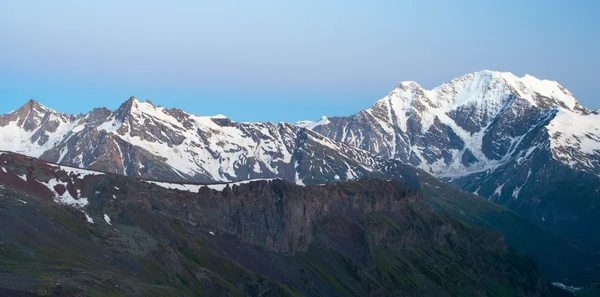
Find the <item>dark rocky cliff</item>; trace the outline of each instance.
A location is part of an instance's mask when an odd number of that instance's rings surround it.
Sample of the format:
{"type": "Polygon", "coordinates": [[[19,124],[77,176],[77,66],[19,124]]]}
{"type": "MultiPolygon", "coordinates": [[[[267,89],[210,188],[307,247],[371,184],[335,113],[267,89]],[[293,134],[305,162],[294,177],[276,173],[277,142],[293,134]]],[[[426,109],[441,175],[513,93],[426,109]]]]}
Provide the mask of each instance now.
{"type": "Polygon", "coordinates": [[[433,296],[549,296],[554,293],[534,263],[506,248],[502,235],[432,211],[419,192],[402,182],[371,179],[317,186],[301,187],[278,180],[254,182],[217,191],[206,186],[196,191],[170,190],[154,183],[116,175],[97,175],[66,171],[38,160],[12,154],[5,154],[0,157],[0,222],[2,227],[0,237],[1,280],[10,284],[2,290],[12,293],[57,296],[433,296]],[[78,207],[59,204],[56,196],[59,192],[72,194],[73,200],[88,203],[78,207]],[[49,190],[45,185],[52,181],[68,185],[49,190]]]}

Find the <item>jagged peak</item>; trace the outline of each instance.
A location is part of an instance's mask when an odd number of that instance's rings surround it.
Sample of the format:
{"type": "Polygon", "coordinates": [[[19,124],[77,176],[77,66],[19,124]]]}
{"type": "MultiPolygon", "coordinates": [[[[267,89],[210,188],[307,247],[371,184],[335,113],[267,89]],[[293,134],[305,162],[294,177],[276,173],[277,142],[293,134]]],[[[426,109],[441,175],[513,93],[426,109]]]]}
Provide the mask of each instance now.
{"type": "Polygon", "coordinates": [[[35,110],[39,112],[45,112],[50,111],[54,112],[53,110],[43,105],[36,100],[34,99],[29,99],[25,104],[21,106],[18,110],[25,110],[29,111],[31,110],[35,110]]]}
{"type": "Polygon", "coordinates": [[[127,110],[131,109],[131,108],[135,102],[138,102],[137,98],[133,96],[131,96],[131,97],[122,103],[117,110],[127,110]]]}
{"type": "Polygon", "coordinates": [[[33,106],[40,105],[40,103],[36,100],[32,98],[33,99],[28,100],[25,104],[26,105],[33,106]]]}
{"type": "Polygon", "coordinates": [[[117,113],[121,113],[125,112],[129,113],[133,110],[136,109],[142,105],[148,105],[152,107],[152,108],[156,108],[151,101],[147,99],[144,103],[138,100],[135,96],[131,96],[131,97],[121,104],[119,108],[117,109],[117,113]]]}
{"type": "Polygon", "coordinates": [[[138,101],[136,97],[132,96],[130,98],[123,102],[115,112],[116,118],[120,120],[121,122],[125,121],[125,118],[131,115],[132,111],[139,101],[138,101]]]}
{"type": "Polygon", "coordinates": [[[424,89],[417,82],[411,81],[404,81],[398,84],[396,88],[388,95],[402,101],[412,101],[413,95],[402,93],[407,91],[411,93],[417,91],[424,93],[432,102],[435,105],[455,104],[458,96],[462,99],[458,101],[475,103],[479,101],[461,97],[467,96],[475,96],[481,99],[488,98],[482,95],[489,90],[494,89],[501,92],[511,92],[520,97],[528,101],[533,105],[542,108],[564,108],[574,111],[586,112],[586,110],[574,97],[569,91],[554,80],[541,79],[529,74],[519,77],[510,72],[504,72],[485,69],[478,71],[469,73],[452,79],[448,82],[440,85],[430,90],[424,89]]]}
{"type": "Polygon", "coordinates": [[[420,84],[415,81],[401,81],[397,86],[397,88],[403,88],[401,89],[412,88],[422,88],[420,84]]]}
{"type": "Polygon", "coordinates": [[[55,111],[41,104],[34,99],[30,99],[24,104],[16,110],[14,110],[5,115],[0,115],[3,117],[15,122],[17,126],[24,128],[27,131],[32,131],[38,128],[44,121],[51,120],[55,120],[59,118],[64,121],[69,121],[69,116],[55,111]]]}
{"type": "Polygon", "coordinates": [[[94,108],[93,108],[91,112],[93,113],[94,112],[108,112],[106,111],[110,112],[110,109],[109,109],[105,107],[96,107],[94,108]]]}

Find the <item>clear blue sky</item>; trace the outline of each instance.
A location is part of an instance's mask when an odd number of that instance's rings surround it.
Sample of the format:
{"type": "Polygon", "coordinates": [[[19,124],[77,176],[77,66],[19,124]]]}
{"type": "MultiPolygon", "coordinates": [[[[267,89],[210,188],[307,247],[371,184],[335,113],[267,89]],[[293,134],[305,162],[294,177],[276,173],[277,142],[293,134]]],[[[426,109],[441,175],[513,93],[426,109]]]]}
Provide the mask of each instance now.
{"type": "Polygon", "coordinates": [[[312,1],[202,1],[182,0],[176,1],[132,0],[112,1],[21,0],[0,2],[0,114],[15,109],[31,97],[54,109],[70,113],[84,112],[99,106],[115,107],[132,95],[168,107],[178,107],[199,115],[224,114],[237,121],[296,121],[302,119],[317,119],[322,115],[347,115],[368,107],[385,95],[401,80],[414,80],[429,88],[466,73],[486,69],[509,71],[521,76],[528,73],[537,77],[556,80],[569,89],[586,106],[600,109],[600,98],[597,91],[600,45],[599,1],[467,1],[312,1]]]}

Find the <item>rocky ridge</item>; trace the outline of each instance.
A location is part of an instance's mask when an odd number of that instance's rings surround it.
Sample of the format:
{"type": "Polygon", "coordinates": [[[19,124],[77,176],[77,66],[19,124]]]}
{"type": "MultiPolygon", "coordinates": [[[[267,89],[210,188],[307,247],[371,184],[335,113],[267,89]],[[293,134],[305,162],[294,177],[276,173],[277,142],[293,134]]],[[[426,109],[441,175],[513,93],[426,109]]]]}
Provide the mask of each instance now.
{"type": "Polygon", "coordinates": [[[11,279],[11,287],[4,287],[0,293],[28,296],[101,296],[119,294],[131,296],[194,296],[200,294],[215,296],[321,296],[325,295],[358,296],[454,296],[458,294],[470,294],[474,296],[562,296],[543,277],[533,262],[507,249],[502,235],[434,212],[424,201],[420,191],[402,182],[372,179],[303,187],[280,180],[257,181],[239,185],[208,185],[164,183],[66,167],[11,153],[2,153],[0,157],[0,221],[4,227],[0,236],[1,280],[11,279]]]}

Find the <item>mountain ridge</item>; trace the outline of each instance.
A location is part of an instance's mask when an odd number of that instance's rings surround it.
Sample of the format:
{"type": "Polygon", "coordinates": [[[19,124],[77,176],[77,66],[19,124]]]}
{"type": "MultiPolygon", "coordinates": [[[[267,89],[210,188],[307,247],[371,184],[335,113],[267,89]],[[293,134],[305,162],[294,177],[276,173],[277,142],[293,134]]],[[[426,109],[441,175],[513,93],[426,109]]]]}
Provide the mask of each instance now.
{"type": "MultiPolygon", "coordinates": [[[[554,158],[577,170],[591,171],[600,176],[600,162],[593,160],[600,158],[600,133],[595,125],[600,119],[598,112],[581,106],[571,93],[555,81],[541,80],[529,75],[519,78],[508,72],[497,72],[485,70],[461,76],[428,91],[413,81],[402,82],[387,96],[376,102],[374,106],[355,115],[357,121],[367,121],[359,127],[376,127],[367,137],[362,136],[362,132],[344,128],[344,131],[331,131],[327,126],[335,126],[330,120],[345,117],[321,118],[319,122],[301,121],[295,125],[313,130],[338,142],[382,156],[414,165],[442,178],[452,179],[496,169],[517,159],[527,158],[538,147],[521,145],[531,128],[542,123],[550,136],[550,150],[554,158]],[[424,136],[440,141],[440,144],[419,143],[424,136]],[[442,94],[429,99],[433,91],[442,94]],[[521,113],[511,117],[504,115],[511,113],[521,113]],[[536,119],[524,122],[528,116],[536,119]],[[502,135],[501,129],[509,131],[502,135]]],[[[87,114],[71,115],[57,112],[31,100],[16,111],[0,116],[0,149],[18,152],[50,161],[100,169],[105,166],[123,174],[143,175],[144,164],[127,164],[134,162],[162,163],[160,167],[171,167],[183,179],[231,180],[237,178],[234,168],[228,168],[229,173],[216,172],[213,164],[199,164],[195,168],[185,165],[193,160],[172,151],[173,159],[163,163],[165,157],[151,158],[180,145],[187,139],[192,139],[186,129],[208,130],[223,129],[228,125],[239,125],[239,131],[226,137],[239,138],[253,123],[237,123],[220,115],[209,117],[194,116],[179,109],[168,109],[141,101],[132,96],[116,109],[96,108],[87,114]],[[75,134],[79,134],[87,128],[94,128],[87,140],[90,147],[92,138],[106,139],[105,153],[93,155],[64,144],[75,134]],[[140,160],[127,161],[121,146],[138,147],[150,147],[150,151],[139,150],[138,155],[147,155],[140,160]],[[97,159],[116,160],[109,166],[93,164],[97,159]],[[25,130],[23,135],[16,135],[19,129],[25,130]],[[201,128],[196,122],[204,122],[201,128]],[[178,172],[183,168],[189,172],[178,172]],[[219,127],[211,124],[216,121],[219,127]]],[[[285,163],[291,163],[291,146],[277,140],[270,148],[276,150],[268,153],[283,154],[285,163]]],[[[263,163],[268,171],[275,175],[279,174],[277,169],[271,166],[276,157],[265,156],[257,163],[263,163]]],[[[260,164],[246,164],[238,159],[226,167],[235,167],[242,163],[261,172],[260,164]]],[[[193,159],[195,163],[222,155],[226,152],[218,152],[193,159]]],[[[295,129],[286,123],[275,124],[282,130],[295,129]]],[[[185,150],[196,149],[199,142],[194,139],[185,150]]],[[[271,132],[257,131],[261,135],[276,136],[271,132]]],[[[246,151],[266,148],[248,147],[246,151]]],[[[234,141],[231,145],[239,147],[241,143],[234,141]]],[[[246,153],[246,157],[257,157],[252,153],[246,153]]],[[[298,131],[290,131],[294,139],[298,131]]]]}
{"type": "MultiPolygon", "coordinates": [[[[401,84],[370,108],[349,116],[323,118],[318,122],[305,121],[300,124],[330,138],[371,152],[375,154],[414,165],[467,191],[507,206],[535,222],[566,235],[577,237],[578,243],[591,242],[581,230],[582,226],[598,224],[595,208],[600,205],[600,113],[582,106],[569,91],[554,81],[540,80],[527,76],[519,78],[509,73],[483,71],[465,75],[431,90],[424,90],[416,84],[409,83],[401,84]]],[[[600,242],[594,242],[592,249],[600,248],[600,242]]]]}
{"type": "Polygon", "coordinates": [[[312,131],[306,131],[288,123],[237,123],[221,115],[205,117],[195,116],[178,109],[168,109],[131,97],[114,111],[103,108],[97,108],[86,114],[71,116],[55,112],[33,101],[37,111],[33,113],[27,112],[26,106],[11,113],[0,116],[0,149],[22,153],[49,161],[84,168],[89,168],[116,173],[169,180],[184,180],[201,182],[241,180],[255,178],[281,177],[289,181],[301,183],[314,181],[321,183],[332,180],[337,175],[349,178],[363,176],[362,172],[373,172],[376,167],[383,166],[386,161],[377,159],[365,152],[330,140],[312,131]],[[331,159],[320,162],[318,172],[314,172],[316,161],[304,156],[325,155],[325,151],[331,159]]]}
{"type": "Polygon", "coordinates": [[[0,153],[0,220],[4,226],[0,246],[0,256],[3,264],[0,279],[6,283],[0,293],[30,292],[24,296],[73,295],[100,296],[120,294],[131,296],[219,296],[227,291],[239,296],[261,296],[261,292],[276,296],[384,296],[401,294],[411,296],[454,296],[467,293],[478,296],[567,296],[549,284],[532,261],[507,248],[502,234],[477,227],[442,213],[437,213],[425,202],[420,190],[397,180],[367,179],[323,185],[299,186],[280,180],[251,182],[246,184],[214,188],[210,185],[184,189],[115,174],[107,174],[56,165],[15,153],[0,153]]]}

